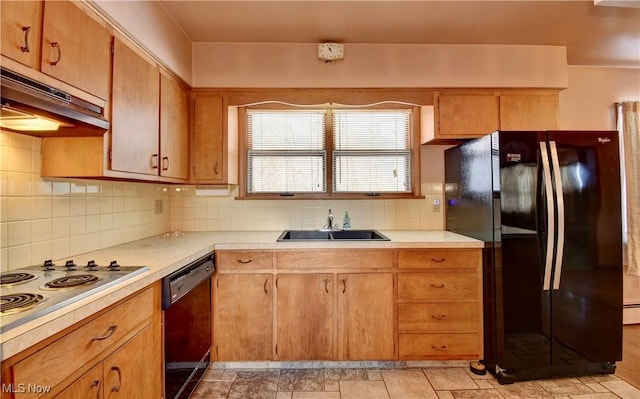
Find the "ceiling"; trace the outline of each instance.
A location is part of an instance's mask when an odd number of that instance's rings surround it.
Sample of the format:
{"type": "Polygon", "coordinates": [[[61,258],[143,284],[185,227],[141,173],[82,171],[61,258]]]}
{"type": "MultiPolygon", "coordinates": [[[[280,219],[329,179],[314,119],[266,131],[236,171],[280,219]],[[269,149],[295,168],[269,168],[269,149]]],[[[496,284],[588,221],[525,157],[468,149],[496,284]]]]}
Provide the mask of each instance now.
{"type": "Polygon", "coordinates": [[[261,0],[257,1],[185,1],[169,0],[161,3],[193,42],[245,42],[310,43],[337,41],[346,43],[421,44],[493,44],[554,45],[567,46],[568,65],[591,65],[640,67],[640,0],[601,0],[600,4],[621,3],[626,7],[595,5],[592,0],[552,1],[482,1],[422,1],[416,0],[368,1],[362,0],[340,1],[314,1],[310,0],[284,1],[261,0]]]}

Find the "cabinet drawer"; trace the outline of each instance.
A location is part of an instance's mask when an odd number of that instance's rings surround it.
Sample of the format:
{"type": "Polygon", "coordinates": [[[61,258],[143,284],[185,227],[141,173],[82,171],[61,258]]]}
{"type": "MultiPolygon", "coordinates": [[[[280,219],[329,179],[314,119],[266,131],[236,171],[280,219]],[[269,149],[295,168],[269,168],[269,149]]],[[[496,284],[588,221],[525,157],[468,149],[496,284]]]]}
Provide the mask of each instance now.
{"type": "Polygon", "coordinates": [[[276,262],[278,269],[318,269],[322,270],[339,268],[340,269],[355,269],[359,268],[372,269],[393,268],[393,251],[377,250],[362,250],[346,249],[344,250],[302,251],[280,251],[276,252],[276,262]]]}
{"type": "Polygon", "coordinates": [[[215,257],[216,255],[217,270],[244,270],[267,269],[272,269],[273,265],[273,253],[270,251],[216,251],[215,257]]]}
{"type": "Polygon", "coordinates": [[[476,273],[472,272],[467,273],[461,272],[457,273],[435,272],[428,273],[398,273],[398,301],[403,302],[444,301],[443,300],[456,302],[473,301],[478,299],[479,283],[479,278],[476,273]]]}
{"type": "Polygon", "coordinates": [[[481,264],[481,250],[463,249],[428,249],[424,250],[407,250],[398,252],[398,268],[416,268],[420,269],[437,268],[466,268],[471,269],[478,268],[481,264]]]}
{"type": "Polygon", "coordinates": [[[399,360],[452,359],[476,359],[482,357],[480,334],[399,334],[399,360]]]}
{"type": "Polygon", "coordinates": [[[428,303],[424,304],[398,304],[398,320],[400,332],[420,332],[435,333],[439,332],[460,333],[474,333],[478,331],[479,309],[477,303],[428,303]]]}
{"type": "Polygon", "coordinates": [[[110,346],[116,343],[153,315],[154,297],[152,289],[148,289],[97,318],[73,331],[16,364],[13,368],[14,380],[16,384],[23,383],[44,386],[53,386],[90,361],[110,346]]]}

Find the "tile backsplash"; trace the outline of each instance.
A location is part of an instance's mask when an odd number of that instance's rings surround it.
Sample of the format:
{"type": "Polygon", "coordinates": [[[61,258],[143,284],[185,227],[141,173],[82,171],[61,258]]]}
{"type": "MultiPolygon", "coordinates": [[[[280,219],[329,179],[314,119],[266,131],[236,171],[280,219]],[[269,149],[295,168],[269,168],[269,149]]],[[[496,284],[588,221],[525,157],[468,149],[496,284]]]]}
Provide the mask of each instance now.
{"type": "Polygon", "coordinates": [[[41,263],[46,259],[58,259],[171,231],[197,231],[315,229],[326,224],[328,209],[332,209],[335,222],[341,226],[345,211],[349,212],[352,229],[371,228],[385,230],[437,230],[443,228],[443,206],[434,206],[434,200],[443,203],[443,183],[422,183],[421,190],[426,199],[398,200],[289,200],[284,201],[236,200],[237,186],[226,196],[197,197],[195,186],[70,179],[41,178],[41,139],[34,137],[0,131],[0,270],[4,271],[41,263]],[[156,213],[156,201],[162,201],[163,213],[156,213]]]}
{"type": "Polygon", "coordinates": [[[170,230],[169,198],[169,186],[153,184],[72,179],[49,179],[40,177],[40,138],[5,132],[0,132],[0,270],[4,271],[41,263],[46,259],[58,259],[163,233],[170,230]],[[155,200],[162,200],[164,212],[160,214],[155,213],[155,200]]]}

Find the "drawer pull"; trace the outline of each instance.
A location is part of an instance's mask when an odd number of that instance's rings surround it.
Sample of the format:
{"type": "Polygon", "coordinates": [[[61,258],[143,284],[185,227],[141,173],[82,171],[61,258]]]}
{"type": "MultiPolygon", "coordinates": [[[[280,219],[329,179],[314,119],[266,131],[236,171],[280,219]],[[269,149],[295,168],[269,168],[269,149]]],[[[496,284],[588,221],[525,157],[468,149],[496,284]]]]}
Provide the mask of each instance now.
{"type": "Polygon", "coordinates": [[[446,317],[446,315],[444,314],[440,315],[432,315],[431,318],[437,320],[444,320],[446,317]]]}
{"type": "Polygon", "coordinates": [[[20,48],[22,52],[24,52],[29,53],[30,51],[28,36],[30,32],[31,28],[30,26],[24,26],[23,25],[22,30],[24,33],[24,46],[21,46],[20,48]]]}
{"type": "Polygon", "coordinates": [[[96,399],[99,399],[100,397],[100,387],[101,381],[96,379],[92,381],[91,388],[96,388],[96,399]]]}
{"type": "Polygon", "coordinates": [[[440,351],[444,351],[448,348],[444,345],[440,346],[435,346],[433,345],[430,347],[434,350],[440,351]]]}
{"type": "Polygon", "coordinates": [[[61,59],[61,48],[58,42],[53,42],[50,44],[52,48],[56,48],[57,50],[57,59],[48,63],[52,66],[57,66],[59,63],[61,59]]]}
{"type": "Polygon", "coordinates": [[[347,288],[346,279],[342,279],[343,287],[342,293],[344,294],[345,293],[347,288]]]}
{"type": "Polygon", "coordinates": [[[117,366],[112,366],[111,369],[111,371],[115,371],[117,373],[118,377],[118,383],[117,385],[113,385],[111,389],[111,392],[119,392],[121,387],[122,381],[122,376],[120,368],[117,366]]]}
{"type": "Polygon", "coordinates": [[[328,293],[329,293],[328,286],[329,279],[324,279],[325,287],[325,292],[328,293]]]}
{"type": "Polygon", "coordinates": [[[441,283],[443,284],[431,284],[429,285],[433,288],[440,289],[445,288],[445,284],[441,283]]]}
{"type": "Polygon", "coordinates": [[[252,259],[245,260],[241,259],[238,259],[237,262],[243,264],[247,264],[252,262],[252,259]]]}
{"type": "Polygon", "coordinates": [[[264,285],[263,287],[265,294],[268,294],[267,287],[268,279],[265,279],[264,285]]]}
{"type": "Polygon", "coordinates": [[[117,325],[112,325],[108,328],[107,333],[101,336],[95,336],[91,338],[91,341],[99,341],[104,340],[112,336],[116,330],[117,329],[117,325]]]}
{"type": "Polygon", "coordinates": [[[431,258],[431,261],[438,263],[444,262],[447,259],[445,258],[431,258]]]}

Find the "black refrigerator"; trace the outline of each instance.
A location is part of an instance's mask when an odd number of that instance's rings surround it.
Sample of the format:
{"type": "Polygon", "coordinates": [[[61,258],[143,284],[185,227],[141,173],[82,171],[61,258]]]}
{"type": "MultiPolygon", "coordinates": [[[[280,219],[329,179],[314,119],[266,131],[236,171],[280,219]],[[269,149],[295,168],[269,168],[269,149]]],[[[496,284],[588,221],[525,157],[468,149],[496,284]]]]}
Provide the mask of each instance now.
{"type": "Polygon", "coordinates": [[[484,334],[484,363],[502,384],[522,380],[615,372],[615,362],[622,359],[622,233],[619,148],[617,131],[499,131],[445,150],[445,183],[446,229],[485,241],[483,262],[484,334]]]}

